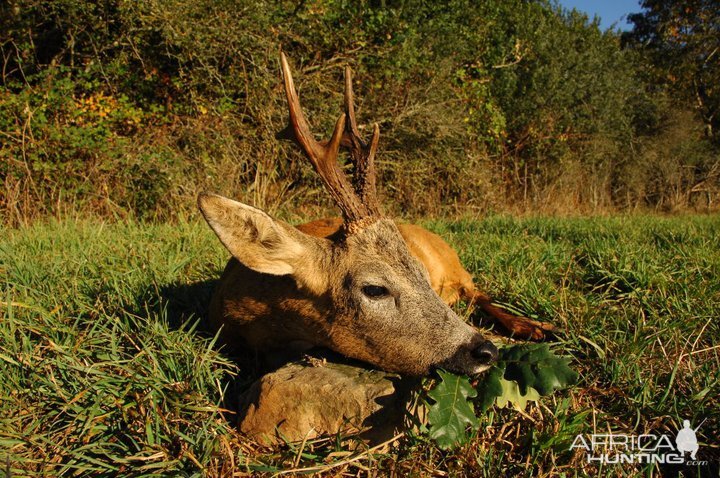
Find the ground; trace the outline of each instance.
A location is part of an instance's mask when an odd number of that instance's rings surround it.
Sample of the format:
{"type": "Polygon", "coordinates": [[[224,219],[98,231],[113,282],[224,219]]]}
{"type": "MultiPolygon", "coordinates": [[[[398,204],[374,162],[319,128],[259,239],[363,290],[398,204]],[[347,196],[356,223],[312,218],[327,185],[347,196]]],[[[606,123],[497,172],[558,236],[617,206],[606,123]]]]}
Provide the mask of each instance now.
{"type": "Polygon", "coordinates": [[[657,217],[517,218],[498,216],[484,219],[434,220],[422,223],[450,241],[484,290],[517,312],[554,323],[562,329],[554,350],[572,357],[572,365],[580,374],[580,384],[530,406],[525,412],[494,409],[483,415],[470,443],[454,451],[440,451],[421,433],[409,433],[378,449],[366,450],[338,437],[270,449],[246,441],[234,431],[232,396],[245,386],[252,371],[240,368],[216,346],[202,321],[212,289],[228,256],[206,225],[198,221],[158,224],[55,221],[4,231],[0,238],[0,364],[0,462],[13,476],[71,474],[143,475],[148,474],[220,475],[312,468],[334,475],[367,476],[376,468],[399,476],[608,475],[646,476],[652,474],[717,475],[720,440],[720,216],[657,217]],[[606,432],[676,434],[685,419],[698,426],[699,460],[709,461],[706,467],[588,464],[582,452],[568,449],[577,435],[606,432]]]}

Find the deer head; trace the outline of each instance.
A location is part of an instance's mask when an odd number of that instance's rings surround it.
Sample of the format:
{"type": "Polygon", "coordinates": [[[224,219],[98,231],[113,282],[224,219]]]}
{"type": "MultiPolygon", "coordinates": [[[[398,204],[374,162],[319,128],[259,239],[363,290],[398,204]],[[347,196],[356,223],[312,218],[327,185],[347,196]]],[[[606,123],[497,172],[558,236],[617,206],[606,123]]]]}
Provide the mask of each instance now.
{"type": "MultiPolygon", "coordinates": [[[[328,348],[387,370],[422,376],[437,366],[472,375],[485,371],[497,356],[497,349],[475,328],[466,323],[446,305],[430,286],[427,271],[410,253],[395,223],[382,215],[376,193],[374,160],[379,140],[379,126],[375,125],[369,143],[360,136],[354,113],[352,83],[349,67],[345,73],[344,112],[337,121],[330,140],[325,142],[315,140],[303,113],[286,58],[281,54],[282,73],[289,109],[289,130],[302,149],[342,213],[344,227],[331,238],[313,237],[272,218],[256,208],[216,195],[202,194],[198,203],[206,219],[221,241],[239,262],[256,273],[287,277],[286,290],[257,293],[252,301],[261,303],[255,318],[248,312],[241,313],[248,324],[264,320],[261,326],[271,328],[274,339],[288,343],[299,340],[328,348]],[[337,160],[341,148],[347,148],[354,167],[353,180],[349,180],[337,160]]],[[[262,340],[255,343],[262,348],[262,340]]]]}

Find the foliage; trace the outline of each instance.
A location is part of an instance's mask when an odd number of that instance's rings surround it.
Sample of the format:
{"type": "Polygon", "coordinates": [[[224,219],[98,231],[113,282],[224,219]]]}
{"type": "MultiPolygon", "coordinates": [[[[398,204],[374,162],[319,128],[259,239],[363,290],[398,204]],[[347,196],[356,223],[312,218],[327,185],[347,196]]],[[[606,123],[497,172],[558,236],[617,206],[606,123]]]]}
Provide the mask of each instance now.
{"type": "MultiPolygon", "coordinates": [[[[105,217],[169,218],[193,209],[197,191],[215,189],[271,210],[297,209],[292,201],[328,206],[319,191],[321,183],[275,135],[287,121],[277,74],[277,51],[281,45],[291,59],[310,120],[318,134],[330,129],[339,111],[342,66],[353,67],[360,122],[381,122],[380,181],[389,209],[406,213],[545,207],[556,209],[713,206],[717,199],[716,149],[701,147],[695,130],[682,130],[684,142],[694,151],[692,162],[668,163],[660,179],[644,169],[647,156],[666,156],[668,145],[658,141],[678,107],[653,90],[658,76],[647,75],[647,48],[621,48],[619,34],[601,29],[578,12],[564,10],[546,1],[434,2],[419,0],[378,2],[325,0],[295,3],[272,0],[137,1],[15,0],[0,5],[0,53],[4,62],[0,82],[0,174],[4,182],[0,202],[6,221],[14,225],[39,216],[89,210],[105,217]],[[676,183],[682,192],[671,198],[653,193],[694,167],[693,177],[676,183]]],[[[695,50],[691,76],[673,73],[675,85],[686,89],[699,78],[712,78],[714,56],[708,54],[707,68],[698,66],[699,52],[709,53],[711,36],[704,33],[695,50]]],[[[701,17],[683,13],[683,32],[695,23],[701,17]]],[[[712,84],[703,79],[708,98],[714,97],[712,84]]],[[[694,105],[686,94],[682,107],[689,111],[694,105]]]]}
{"type": "Polygon", "coordinates": [[[714,196],[720,189],[720,163],[717,158],[720,145],[718,138],[720,95],[717,79],[720,75],[720,6],[714,1],[681,1],[649,0],[640,3],[644,11],[628,16],[634,26],[632,31],[623,33],[622,38],[626,51],[636,54],[636,69],[646,91],[632,103],[637,112],[634,119],[636,129],[641,134],[635,144],[636,156],[622,166],[624,180],[618,182],[618,192],[635,201],[638,194],[667,210],[676,210],[686,204],[702,202],[710,204],[714,196]]]}
{"type": "Polygon", "coordinates": [[[506,391],[506,381],[504,378],[505,367],[498,363],[490,368],[485,374],[483,378],[483,382],[482,386],[477,387],[477,398],[476,402],[480,410],[484,412],[491,408],[496,401],[497,397],[504,396],[506,391]]]}
{"type": "Polygon", "coordinates": [[[536,401],[542,396],[551,395],[556,389],[560,390],[576,383],[578,374],[569,367],[569,359],[556,356],[549,348],[548,344],[524,344],[501,348],[497,364],[493,366],[493,371],[482,378],[478,385],[483,392],[484,399],[481,404],[483,409],[489,408],[495,399],[497,406],[502,408],[510,405],[519,410],[525,410],[528,401],[536,401]]]}
{"type": "Polygon", "coordinates": [[[525,394],[530,388],[534,389],[542,396],[550,395],[557,389],[562,389],[577,382],[577,374],[569,366],[570,359],[556,356],[550,349],[547,344],[524,344],[503,349],[499,362],[505,362],[505,371],[504,378],[515,381],[519,384],[521,393],[525,394]]]}
{"type": "Polygon", "coordinates": [[[527,403],[531,401],[535,401],[539,400],[540,396],[539,392],[532,387],[528,387],[526,391],[521,393],[521,388],[517,381],[512,380],[500,379],[499,382],[502,392],[496,399],[497,406],[502,408],[511,406],[520,411],[524,411],[527,407],[527,403]]]}
{"type": "Polygon", "coordinates": [[[467,377],[439,371],[440,381],[427,395],[434,401],[428,411],[429,435],[443,450],[464,444],[467,440],[466,430],[468,426],[476,428],[479,424],[467,400],[477,397],[478,407],[484,412],[495,403],[501,408],[511,406],[521,411],[525,410],[528,401],[535,401],[554,392],[574,384],[577,380],[577,373],[570,369],[568,358],[559,357],[552,352],[547,344],[524,344],[501,348],[497,363],[480,379],[474,389],[467,377]]]}
{"type": "Polygon", "coordinates": [[[434,402],[428,411],[429,435],[441,448],[445,449],[453,447],[466,442],[467,438],[466,430],[468,426],[476,428],[479,424],[471,405],[468,401],[478,394],[465,377],[445,372],[439,370],[440,382],[427,394],[434,402]]]}
{"type": "Polygon", "coordinates": [[[644,11],[629,16],[629,20],[634,24],[634,29],[623,36],[625,43],[632,47],[644,51],[648,60],[651,79],[659,85],[666,85],[672,93],[681,95],[687,104],[694,105],[698,110],[707,128],[708,135],[717,141],[720,122],[720,87],[717,80],[720,76],[720,5],[714,0],[686,0],[680,1],[658,0],[645,0],[640,3],[644,11]]]}

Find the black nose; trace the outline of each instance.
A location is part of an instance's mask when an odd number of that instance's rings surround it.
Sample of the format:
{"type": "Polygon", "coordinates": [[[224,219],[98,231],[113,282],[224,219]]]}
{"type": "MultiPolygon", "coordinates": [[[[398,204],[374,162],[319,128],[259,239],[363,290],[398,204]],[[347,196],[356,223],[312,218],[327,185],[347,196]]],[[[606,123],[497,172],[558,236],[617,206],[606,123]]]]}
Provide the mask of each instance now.
{"type": "Polygon", "coordinates": [[[489,341],[485,341],[472,350],[471,355],[475,358],[479,360],[483,364],[489,364],[496,361],[498,357],[498,350],[496,346],[489,341]]]}

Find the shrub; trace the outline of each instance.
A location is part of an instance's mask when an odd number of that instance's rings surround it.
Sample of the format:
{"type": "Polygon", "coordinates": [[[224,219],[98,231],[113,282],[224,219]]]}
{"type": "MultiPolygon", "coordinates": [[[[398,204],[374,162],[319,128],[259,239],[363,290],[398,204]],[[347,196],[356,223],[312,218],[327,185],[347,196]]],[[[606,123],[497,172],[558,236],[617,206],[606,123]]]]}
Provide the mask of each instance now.
{"type": "MultiPolygon", "coordinates": [[[[299,4],[276,1],[142,1],[18,0],[0,6],[0,52],[5,63],[0,84],[0,159],[4,185],[0,206],[11,224],[36,216],[74,210],[110,215],[168,218],[194,208],[194,197],[199,189],[213,189],[282,213],[291,207],[306,215],[329,205],[318,181],[289,143],[279,143],[274,134],[285,126],[286,114],[275,61],[280,44],[292,60],[300,92],[315,132],[327,134],[340,111],[342,66],[353,67],[360,122],[379,121],[382,130],[380,180],[388,209],[405,214],[536,207],[584,209],[636,206],[665,207],[666,199],[655,193],[657,181],[646,174],[629,181],[623,175],[647,169],[637,151],[655,149],[662,156],[673,155],[669,141],[655,141],[667,130],[674,105],[662,101],[650,88],[637,50],[622,50],[617,33],[604,31],[580,13],[565,11],[544,1],[475,2],[460,0],[441,3],[418,0],[395,2],[316,0],[299,4]]],[[[709,191],[717,191],[714,149],[685,129],[682,139],[693,152],[692,166],[683,158],[663,175],[683,175],[690,165],[700,171],[678,186],[686,197],[704,179],[709,191]]],[[[710,192],[705,203],[712,204],[717,192],[710,192]]]]}

